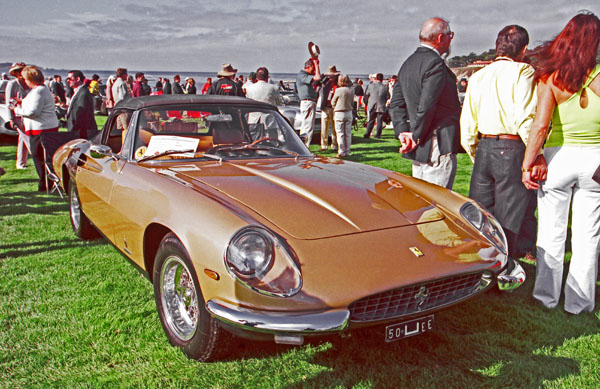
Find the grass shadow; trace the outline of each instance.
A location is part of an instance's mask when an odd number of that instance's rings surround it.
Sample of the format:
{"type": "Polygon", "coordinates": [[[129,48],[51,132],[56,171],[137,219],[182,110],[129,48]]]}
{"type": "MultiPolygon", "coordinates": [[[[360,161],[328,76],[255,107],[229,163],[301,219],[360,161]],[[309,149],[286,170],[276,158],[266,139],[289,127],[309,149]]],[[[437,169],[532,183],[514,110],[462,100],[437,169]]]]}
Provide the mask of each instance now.
{"type": "Polygon", "coordinates": [[[0,196],[0,214],[7,217],[19,215],[38,214],[50,215],[68,211],[68,204],[66,199],[61,199],[57,194],[47,194],[46,192],[28,191],[9,192],[0,196]]]}
{"type": "MultiPolygon", "coordinates": [[[[436,313],[436,329],[426,334],[387,344],[384,339],[385,326],[358,329],[344,334],[307,338],[303,348],[309,347],[317,351],[307,354],[306,362],[324,367],[321,373],[300,382],[292,382],[289,387],[349,387],[367,384],[373,387],[389,387],[392,382],[394,387],[412,387],[416,382],[438,386],[442,382],[455,382],[449,386],[490,387],[543,387],[545,381],[580,374],[579,362],[570,357],[547,355],[539,350],[554,350],[563,346],[567,341],[600,333],[599,308],[593,313],[570,316],[560,309],[549,310],[537,304],[531,297],[534,281],[535,267],[525,264],[529,279],[523,287],[512,293],[487,293],[467,302],[436,313]]],[[[241,339],[228,336],[223,346],[227,353],[218,361],[240,361],[251,358],[268,359],[275,356],[285,359],[287,354],[298,354],[296,347],[241,339]]],[[[600,290],[595,298],[600,299],[600,290]]]]}
{"type": "Polygon", "coordinates": [[[17,244],[0,245],[0,260],[12,257],[15,258],[45,253],[78,247],[85,247],[105,245],[108,244],[104,239],[100,239],[91,241],[85,241],[78,239],[68,239],[66,240],[51,240],[35,242],[25,242],[17,244]]]}

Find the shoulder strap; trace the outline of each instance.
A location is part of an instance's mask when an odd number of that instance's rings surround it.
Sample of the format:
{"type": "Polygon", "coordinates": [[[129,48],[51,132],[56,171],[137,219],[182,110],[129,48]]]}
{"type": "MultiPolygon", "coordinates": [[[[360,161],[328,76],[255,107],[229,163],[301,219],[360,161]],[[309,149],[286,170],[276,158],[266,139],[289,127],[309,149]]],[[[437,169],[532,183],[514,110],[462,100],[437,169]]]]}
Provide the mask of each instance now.
{"type": "Polygon", "coordinates": [[[588,87],[589,85],[595,78],[599,73],[600,75],[600,64],[594,68],[588,77],[582,88],[583,89],[588,87]]]}

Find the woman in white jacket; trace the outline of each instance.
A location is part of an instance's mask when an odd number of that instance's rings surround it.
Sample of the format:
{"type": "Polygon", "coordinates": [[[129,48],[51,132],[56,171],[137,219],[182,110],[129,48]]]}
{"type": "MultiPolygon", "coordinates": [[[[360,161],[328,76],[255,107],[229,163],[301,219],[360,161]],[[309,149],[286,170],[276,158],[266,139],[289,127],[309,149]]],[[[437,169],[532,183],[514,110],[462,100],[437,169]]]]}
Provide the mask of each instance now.
{"type": "Polygon", "coordinates": [[[43,152],[41,145],[41,134],[44,132],[57,132],[59,123],[55,113],[54,99],[52,94],[48,88],[44,85],[44,76],[41,70],[35,66],[26,66],[22,71],[25,82],[31,89],[27,96],[14,108],[15,114],[22,116],[26,134],[30,136],[30,141],[32,157],[40,180],[38,186],[38,191],[46,191],[46,176],[44,163],[43,152]]]}
{"type": "Polygon", "coordinates": [[[344,74],[340,76],[338,83],[338,87],[335,91],[332,101],[334,115],[335,131],[337,135],[338,151],[338,157],[345,157],[350,155],[350,151],[352,136],[352,119],[353,121],[352,109],[354,101],[354,92],[351,87],[352,83],[347,75],[344,74]]]}

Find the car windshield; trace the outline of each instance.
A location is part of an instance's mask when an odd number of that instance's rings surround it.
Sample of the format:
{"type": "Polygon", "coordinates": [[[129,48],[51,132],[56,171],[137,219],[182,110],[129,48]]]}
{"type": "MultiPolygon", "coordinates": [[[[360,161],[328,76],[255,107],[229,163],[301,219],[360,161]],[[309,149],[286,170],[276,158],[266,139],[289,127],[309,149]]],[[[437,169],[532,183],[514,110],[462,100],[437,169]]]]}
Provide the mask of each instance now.
{"type": "Polygon", "coordinates": [[[310,153],[282,115],[278,111],[261,107],[207,104],[205,105],[195,104],[183,106],[155,107],[141,110],[137,116],[136,134],[134,141],[135,159],[139,161],[170,159],[218,158],[223,159],[237,159],[310,156],[310,153]]]}

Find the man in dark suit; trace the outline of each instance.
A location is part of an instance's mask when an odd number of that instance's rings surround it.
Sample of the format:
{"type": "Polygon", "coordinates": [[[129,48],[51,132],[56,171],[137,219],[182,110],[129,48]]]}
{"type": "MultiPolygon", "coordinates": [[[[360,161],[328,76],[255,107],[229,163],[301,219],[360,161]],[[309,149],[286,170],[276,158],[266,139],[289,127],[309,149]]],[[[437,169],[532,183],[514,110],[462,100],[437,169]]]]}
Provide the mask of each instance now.
{"type": "Polygon", "coordinates": [[[66,102],[66,98],[65,89],[62,83],[62,79],[60,75],[55,75],[54,77],[54,81],[51,85],[51,91],[53,95],[59,98],[61,104],[67,103],[66,102]]]}
{"type": "Polygon", "coordinates": [[[74,70],[69,72],[66,80],[69,86],[73,89],[74,93],[67,111],[67,125],[68,131],[79,133],[81,138],[88,139],[97,132],[97,126],[94,114],[94,99],[89,90],[84,83],[85,78],[82,72],[78,70],[74,70]]]}
{"type": "Polygon", "coordinates": [[[413,160],[413,176],[433,183],[451,189],[456,175],[456,154],[460,148],[460,107],[456,85],[456,77],[442,59],[442,55],[449,53],[450,45],[454,34],[451,30],[447,21],[437,17],[426,20],[420,32],[420,47],[404,62],[398,74],[398,81],[394,87],[390,107],[395,132],[401,143],[400,151],[404,158],[413,160]]]}
{"type": "Polygon", "coordinates": [[[172,93],[171,84],[168,78],[164,76],[163,80],[163,84],[162,88],[163,94],[170,94],[172,93]]]}
{"type": "Polygon", "coordinates": [[[367,106],[369,117],[366,131],[363,138],[370,138],[375,122],[377,120],[377,128],[375,138],[381,138],[381,135],[383,127],[383,117],[386,110],[386,105],[387,101],[390,97],[388,89],[382,82],[383,80],[383,73],[377,73],[375,77],[375,81],[371,84],[365,93],[364,98],[365,103],[367,106]]]}

